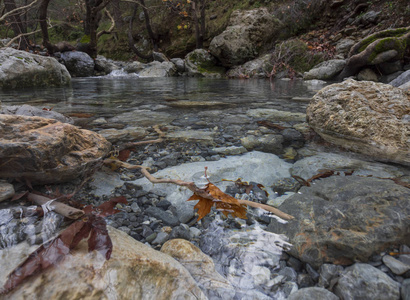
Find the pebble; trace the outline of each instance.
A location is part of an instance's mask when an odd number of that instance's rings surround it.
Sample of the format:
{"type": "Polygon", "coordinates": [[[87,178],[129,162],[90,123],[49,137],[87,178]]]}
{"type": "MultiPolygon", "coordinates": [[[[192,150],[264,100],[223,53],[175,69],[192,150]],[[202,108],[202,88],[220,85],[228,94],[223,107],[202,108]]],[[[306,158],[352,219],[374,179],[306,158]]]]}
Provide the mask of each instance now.
{"type": "Polygon", "coordinates": [[[384,264],[395,274],[397,275],[401,275],[405,273],[410,270],[410,265],[408,265],[396,259],[389,255],[385,255],[382,259],[384,264]]]}

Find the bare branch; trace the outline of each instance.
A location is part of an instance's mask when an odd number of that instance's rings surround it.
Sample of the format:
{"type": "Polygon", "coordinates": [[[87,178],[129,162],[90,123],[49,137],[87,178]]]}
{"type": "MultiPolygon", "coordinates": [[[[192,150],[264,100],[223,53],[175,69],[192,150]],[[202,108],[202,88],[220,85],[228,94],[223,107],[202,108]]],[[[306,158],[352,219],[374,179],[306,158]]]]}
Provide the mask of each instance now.
{"type": "Polygon", "coordinates": [[[110,13],[107,9],[104,9],[104,11],[108,17],[109,17],[111,21],[111,25],[109,29],[108,30],[104,30],[97,33],[97,38],[98,38],[104,34],[111,34],[113,30],[115,27],[115,21],[114,19],[110,13]]]}
{"type": "Polygon", "coordinates": [[[23,33],[18,35],[9,41],[5,46],[5,47],[9,47],[14,41],[24,36],[32,35],[33,34],[37,33],[41,31],[41,29],[38,29],[38,30],[26,33],[23,33]]]}
{"type": "Polygon", "coordinates": [[[19,7],[10,11],[6,13],[0,17],[0,22],[2,21],[9,16],[14,14],[15,13],[19,12],[19,11],[27,9],[31,7],[35,4],[39,2],[41,0],[34,0],[34,1],[30,3],[31,4],[25,6],[19,7]]]}
{"type": "MultiPolygon", "coordinates": [[[[180,180],[174,179],[160,179],[156,178],[150,174],[147,167],[139,165],[134,165],[127,163],[114,159],[105,159],[104,164],[110,165],[114,164],[119,167],[130,169],[141,169],[142,174],[152,183],[170,183],[186,187],[197,195],[215,202],[219,202],[221,200],[216,199],[211,195],[204,190],[197,187],[194,182],[188,182],[180,180]]],[[[288,220],[294,219],[294,217],[279,210],[271,206],[253,202],[245,200],[238,200],[240,204],[244,204],[250,206],[263,209],[272,213],[283,219],[288,220]]]]}
{"type": "Polygon", "coordinates": [[[84,212],[81,210],[74,208],[63,203],[57,201],[53,201],[52,200],[46,197],[39,195],[31,193],[29,193],[27,197],[31,201],[39,205],[44,205],[52,201],[52,202],[50,204],[54,209],[54,211],[64,216],[65,217],[72,219],[77,219],[83,216],[84,212]]]}

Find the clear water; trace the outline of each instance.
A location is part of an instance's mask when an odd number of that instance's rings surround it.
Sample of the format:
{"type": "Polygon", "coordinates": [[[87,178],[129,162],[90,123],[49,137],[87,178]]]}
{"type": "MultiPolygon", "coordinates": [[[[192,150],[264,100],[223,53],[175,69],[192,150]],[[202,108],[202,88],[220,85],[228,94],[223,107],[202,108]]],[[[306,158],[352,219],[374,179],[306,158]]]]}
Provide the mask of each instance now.
{"type": "MultiPolygon", "coordinates": [[[[319,83],[308,84],[300,80],[288,81],[281,80],[271,81],[263,79],[247,80],[241,80],[193,78],[152,78],[120,77],[102,77],[98,78],[74,78],[70,87],[50,88],[42,88],[0,91],[0,99],[4,105],[16,105],[27,104],[43,108],[52,109],[63,114],[80,113],[91,114],[95,117],[111,117],[137,108],[158,105],[167,105],[175,101],[220,102],[227,104],[224,109],[230,109],[229,105],[248,107],[267,107],[296,112],[304,112],[307,104],[306,99],[297,99],[310,97],[324,85],[319,83]]],[[[172,106],[171,113],[178,114],[179,110],[172,106]]],[[[219,110],[225,107],[218,107],[219,110]]]]}
{"type": "MultiPolygon", "coordinates": [[[[296,81],[242,80],[183,78],[144,78],[116,76],[108,76],[100,78],[73,79],[71,86],[62,88],[35,88],[16,91],[12,90],[0,91],[0,98],[3,105],[18,105],[27,104],[41,108],[47,108],[68,115],[79,114],[91,114],[86,118],[95,119],[102,117],[109,118],[138,109],[161,110],[177,118],[188,115],[194,116],[206,110],[217,110],[220,116],[244,112],[250,108],[271,108],[294,112],[305,112],[308,100],[315,92],[323,87],[323,83],[296,81]],[[172,105],[180,101],[212,104],[186,107],[172,105]]],[[[216,221],[213,228],[203,238],[204,251],[215,259],[217,268],[231,283],[236,288],[242,287],[244,295],[251,297],[264,294],[274,298],[282,298],[276,292],[263,290],[267,282],[258,283],[254,281],[258,274],[254,274],[265,268],[273,269],[277,267],[282,248],[286,245],[285,238],[266,232],[258,227],[235,231],[220,227],[216,221]],[[250,296],[247,291],[255,291],[254,296],[250,296]]],[[[4,248],[16,243],[8,232],[16,232],[4,225],[13,223],[11,211],[2,210],[0,214],[0,235],[4,248]]],[[[54,212],[46,215],[41,233],[43,240],[47,239],[50,233],[55,231],[54,225],[57,224],[54,212]]],[[[32,224],[22,229],[33,238],[34,228],[32,224]]],[[[224,126],[230,126],[229,121],[225,121],[224,126]]],[[[230,119],[234,122],[235,118],[230,119]]]]}

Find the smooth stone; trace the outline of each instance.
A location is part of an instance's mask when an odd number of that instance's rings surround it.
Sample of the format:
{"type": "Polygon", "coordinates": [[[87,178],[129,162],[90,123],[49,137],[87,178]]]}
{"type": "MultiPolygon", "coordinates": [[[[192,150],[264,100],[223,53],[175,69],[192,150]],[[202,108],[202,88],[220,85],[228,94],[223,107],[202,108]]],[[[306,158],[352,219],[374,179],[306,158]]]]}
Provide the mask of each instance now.
{"type": "Polygon", "coordinates": [[[378,269],[367,264],[357,263],[352,266],[346,268],[335,287],[335,294],[339,296],[342,299],[352,299],[375,300],[383,300],[387,299],[392,300],[396,300],[400,299],[400,284],[378,269]]]}
{"type": "Polygon", "coordinates": [[[10,198],[14,196],[15,192],[14,187],[12,184],[5,182],[1,182],[0,180],[0,202],[1,202],[10,198]]]}
{"type": "Polygon", "coordinates": [[[103,170],[95,172],[92,177],[92,181],[90,182],[90,186],[94,189],[90,192],[95,196],[99,197],[106,196],[113,196],[114,191],[118,188],[122,187],[124,185],[124,181],[120,179],[120,174],[105,168],[103,170]]]}
{"type": "Polygon", "coordinates": [[[400,261],[389,255],[385,255],[382,259],[383,263],[395,274],[397,275],[401,275],[405,273],[410,270],[410,265],[408,265],[400,261]]]}
{"type": "Polygon", "coordinates": [[[212,143],[215,135],[215,132],[209,131],[189,130],[184,130],[186,131],[176,131],[168,133],[166,134],[167,138],[169,138],[173,140],[186,141],[198,141],[212,143]]]}
{"type": "Polygon", "coordinates": [[[283,122],[296,121],[302,122],[306,121],[306,114],[302,113],[297,113],[286,111],[282,111],[274,109],[268,109],[259,108],[255,109],[252,109],[248,110],[247,115],[254,118],[272,121],[285,121],[283,122]]]}
{"type": "Polygon", "coordinates": [[[245,147],[241,146],[232,146],[228,147],[223,147],[213,148],[212,151],[214,151],[219,154],[228,155],[239,155],[247,152],[247,150],[245,147]]]}
{"type": "Polygon", "coordinates": [[[178,219],[173,215],[159,208],[153,206],[149,206],[144,212],[150,216],[151,216],[163,221],[165,225],[176,226],[180,223],[178,219]]]}
{"type": "Polygon", "coordinates": [[[307,288],[303,288],[291,294],[290,295],[287,299],[288,300],[339,300],[339,297],[327,290],[322,288],[316,287],[309,287],[307,288]]]}

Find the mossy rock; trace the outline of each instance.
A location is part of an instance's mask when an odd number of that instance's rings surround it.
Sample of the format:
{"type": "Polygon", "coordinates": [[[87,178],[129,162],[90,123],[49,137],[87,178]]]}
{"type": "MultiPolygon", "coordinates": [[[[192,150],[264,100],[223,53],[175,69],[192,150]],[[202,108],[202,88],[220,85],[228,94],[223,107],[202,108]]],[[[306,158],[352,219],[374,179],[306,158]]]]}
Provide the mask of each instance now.
{"type": "Polygon", "coordinates": [[[186,55],[185,60],[185,65],[189,76],[200,77],[221,77],[225,75],[226,68],[217,65],[216,59],[207,51],[203,49],[196,49],[186,55]]]}

